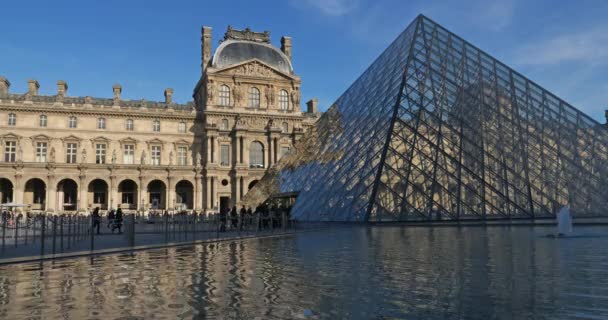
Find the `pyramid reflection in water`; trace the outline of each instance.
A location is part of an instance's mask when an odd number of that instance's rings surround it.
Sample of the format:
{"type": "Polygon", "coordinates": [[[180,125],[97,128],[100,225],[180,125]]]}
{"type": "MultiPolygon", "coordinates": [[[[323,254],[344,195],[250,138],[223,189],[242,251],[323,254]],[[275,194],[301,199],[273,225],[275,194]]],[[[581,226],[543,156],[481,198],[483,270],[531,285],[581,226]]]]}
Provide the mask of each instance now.
{"type": "Polygon", "coordinates": [[[574,216],[598,216],[608,212],[608,130],[583,113],[424,16],[419,16],[406,29],[330,108],[309,134],[302,139],[291,154],[270,170],[268,174],[246,197],[246,203],[253,204],[273,193],[300,191],[292,215],[299,220],[326,221],[387,221],[505,219],[553,217],[560,207],[569,203],[574,216]]]}

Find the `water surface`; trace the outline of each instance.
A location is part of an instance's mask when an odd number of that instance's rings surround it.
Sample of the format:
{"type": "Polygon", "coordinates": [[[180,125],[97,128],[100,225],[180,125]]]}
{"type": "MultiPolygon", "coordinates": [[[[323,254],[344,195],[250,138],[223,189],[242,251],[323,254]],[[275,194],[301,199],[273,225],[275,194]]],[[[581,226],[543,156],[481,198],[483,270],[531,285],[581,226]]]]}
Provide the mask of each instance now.
{"type": "Polygon", "coordinates": [[[0,267],[0,319],[290,319],[296,318],[327,319],[608,319],[608,229],[604,227],[576,228],[577,237],[566,239],[545,238],[554,228],[521,227],[351,227],[304,233],[289,237],[233,241],[187,247],[17,265],[0,267]]]}

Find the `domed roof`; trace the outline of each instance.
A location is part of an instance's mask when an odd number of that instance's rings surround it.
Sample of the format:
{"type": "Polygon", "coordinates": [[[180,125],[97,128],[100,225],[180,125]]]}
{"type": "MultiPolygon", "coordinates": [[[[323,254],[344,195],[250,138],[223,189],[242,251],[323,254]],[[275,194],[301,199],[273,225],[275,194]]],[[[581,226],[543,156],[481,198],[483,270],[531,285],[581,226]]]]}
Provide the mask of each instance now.
{"type": "Polygon", "coordinates": [[[252,59],[257,59],[277,69],[278,70],[287,74],[293,74],[293,69],[290,60],[278,49],[269,44],[258,42],[239,40],[227,40],[222,42],[215,52],[212,62],[212,66],[216,68],[222,68],[237,64],[252,59]]]}

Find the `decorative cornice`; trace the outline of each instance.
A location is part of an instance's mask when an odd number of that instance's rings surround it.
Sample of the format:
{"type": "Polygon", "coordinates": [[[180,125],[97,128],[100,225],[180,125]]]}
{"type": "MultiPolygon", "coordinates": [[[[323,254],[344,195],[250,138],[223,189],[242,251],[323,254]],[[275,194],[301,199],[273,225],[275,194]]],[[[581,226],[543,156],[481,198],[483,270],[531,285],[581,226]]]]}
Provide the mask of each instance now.
{"type": "Polygon", "coordinates": [[[237,40],[257,42],[266,43],[270,43],[270,32],[268,31],[260,32],[256,32],[252,31],[248,26],[243,30],[234,29],[229,25],[222,41],[231,40],[237,40]]]}

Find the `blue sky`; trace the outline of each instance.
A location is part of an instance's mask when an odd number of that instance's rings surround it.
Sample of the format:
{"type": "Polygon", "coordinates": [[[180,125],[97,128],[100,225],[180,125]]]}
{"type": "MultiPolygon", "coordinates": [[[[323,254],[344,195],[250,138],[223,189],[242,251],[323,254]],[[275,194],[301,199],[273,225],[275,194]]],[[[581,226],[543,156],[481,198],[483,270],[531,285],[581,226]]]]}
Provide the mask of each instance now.
{"type": "Polygon", "coordinates": [[[136,1],[122,0],[86,1],[28,1],[6,0],[0,11],[0,74],[12,81],[11,92],[25,92],[28,78],[36,78],[41,84],[41,94],[55,94],[57,79],[67,80],[69,86],[68,95],[81,96],[111,97],[113,83],[122,83],[124,99],[139,99],[162,100],[164,87],[175,88],[175,101],[184,102],[191,100],[192,90],[200,75],[200,26],[205,25],[213,27],[214,49],[229,24],[236,28],[250,27],[255,30],[270,30],[273,43],[278,46],[282,34],[293,37],[293,59],[295,71],[302,77],[303,102],[314,96],[319,98],[322,109],[326,109],[419,13],[423,13],[525,75],[603,123],[603,112],[608,106],[608,1],[597,0],[559,1],[489,0],[427,1],[379,0],[375,1],[353,0],[217,1],[136,1]]]}

